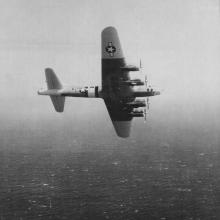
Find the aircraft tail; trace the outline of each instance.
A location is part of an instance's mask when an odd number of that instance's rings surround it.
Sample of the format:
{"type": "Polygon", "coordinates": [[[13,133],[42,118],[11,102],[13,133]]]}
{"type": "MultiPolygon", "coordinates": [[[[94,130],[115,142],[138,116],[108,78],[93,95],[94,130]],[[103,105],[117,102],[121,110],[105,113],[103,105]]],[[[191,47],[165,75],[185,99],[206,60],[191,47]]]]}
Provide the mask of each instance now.
{"type": "Polygon", "coordinates": [[[50,96],[51,99],[55,109],[57,112],[62,112],[64,111],[65,97],[63,96],[50,96]]]}
{"type": "Polygon", "coordinates": [[[60,81],[52,69],[48,68],[45,69],[46,80],[48,88],[49,89],[62,89],[63,87],[60,81]]]}
{"type": "MultiPolygon", "coordinates": [[[[48,90],[53,90],[51,89],[58,90],[63,88],[63,86],[59,79],[56,75],[52,69],[48,68],[46,68],[45,71],[46,79],[48,90]]],[[[62,112],[64,111],[65,97],[63,96],[54,95],[50,95],[50,97],[54,106],[55,110],[58,112],[62,112]]]]}

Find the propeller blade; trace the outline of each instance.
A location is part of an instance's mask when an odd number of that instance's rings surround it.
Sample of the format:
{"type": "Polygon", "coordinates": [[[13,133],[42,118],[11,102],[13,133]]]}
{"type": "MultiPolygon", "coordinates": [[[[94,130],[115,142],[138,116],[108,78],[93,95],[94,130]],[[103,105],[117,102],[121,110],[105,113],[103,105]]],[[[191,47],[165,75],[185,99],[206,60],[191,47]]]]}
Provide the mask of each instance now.
{"type": "Polygon", "coordinates": [[[141,75],[142,73],[142,63],[140,58],[139,64],[139,68],[141,75]]]}
{"type": "Polygon", "coordinates": [[[149,111],[150,101],[149,103],[149,98],[147,96],[147,108],[149,111]]]}
{"type": "Polygon", "coordinates": [[[147,117],[147,111],[145,107],[144,109],[144,123],[146,123],[147,117]]]}
{"type": "Polygon", "coordinates": [[[145,85],[147,88],[147,81],[148,83],[147,76],[147,75],[145,75],[145,85]]]}

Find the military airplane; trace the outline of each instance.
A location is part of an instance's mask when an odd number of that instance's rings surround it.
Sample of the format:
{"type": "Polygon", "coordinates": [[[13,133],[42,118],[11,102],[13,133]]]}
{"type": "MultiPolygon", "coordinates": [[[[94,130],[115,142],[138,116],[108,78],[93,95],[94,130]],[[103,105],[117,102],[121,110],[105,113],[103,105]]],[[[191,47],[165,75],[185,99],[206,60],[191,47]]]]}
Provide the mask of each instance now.
{"type": "Polygon", "coordinates": [[[146,110],[148,105],[148,97],[151,96],[159,95],[160,91],[155,91],[152,87],[148,86],[146,81],[139,79],[132,79],[130,72],[136,71],[140,71],[141,68],[131,65],[127,65],[123,53],[117,31],[114,27],[107,27],[102,32],[101,38],[102,46],[101,44],[102,56],[102,86],[88,86],[82,87],[64,86],[51,68],[46,68],[45,71],[47,85],[47,89],[42,89],[38,91],[38,95],[48,95],[51,99],[55,109],[58,112],[63,112],[64,108],[65,98],[66,96],[75,97],[98,98],[103,98],[116,132],[118,136],[124,138],[129,137],[130,133],[131,122],[134,117],[146,117],[146,110]],[[147,98],[147,102],[144,98],[143,97],[147,98]],[[142,99],[138,98],[142,97],[142,99]]]}

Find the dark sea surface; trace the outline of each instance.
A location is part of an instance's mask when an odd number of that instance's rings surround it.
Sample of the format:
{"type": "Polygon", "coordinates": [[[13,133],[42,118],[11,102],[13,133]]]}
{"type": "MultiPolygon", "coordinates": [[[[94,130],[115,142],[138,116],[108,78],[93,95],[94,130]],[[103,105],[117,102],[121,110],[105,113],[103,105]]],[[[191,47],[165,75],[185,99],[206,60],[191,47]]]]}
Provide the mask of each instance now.
{"type": "Polygon", "coordinates": [[[130,147],[110,146],[106,147],[100,146],[84,146],[75,151],[70,149],[59,150],[48,147],[47,149],[39,146],[33,146],[26,150],[4,149],[0,150],[0,220],[59,219],[92,219],[124,219],[128,220],[149,219],[157,219],[161,220],[174,219],[203,220],[220,219],[220,157],[218,147],[208,146],[186,146],[162,144],[160,146],[152,145],[130,147]]]}

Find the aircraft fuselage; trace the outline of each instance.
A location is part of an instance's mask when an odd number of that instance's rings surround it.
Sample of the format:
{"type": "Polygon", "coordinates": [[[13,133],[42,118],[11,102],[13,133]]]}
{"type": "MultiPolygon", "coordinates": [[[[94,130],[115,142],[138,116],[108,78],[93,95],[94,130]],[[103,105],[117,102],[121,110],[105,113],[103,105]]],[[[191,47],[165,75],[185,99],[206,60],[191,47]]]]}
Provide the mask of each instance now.
{"type": "MultiPolygon", "coordinates": [[[[146,97],[153,96],[161,94],[160,93],[149,88],[146,90],[147,89],[139,90],[134,89],[136,88],[131,88],[127,91],[127,85],[123,90],[123,87],[118,87],[118,91],[117,94],[113,93],[108,89],[107,91],[102,91],[101,87],[97,86],[93,86],[87,87],[89,86],[81,87],[74,87],[68,86],[68,87],[60,89],[52,89],[46,90],[48,89],[42,89],[38,91],[38,94],[41,95],[64,96],[75,97],[96,98],[111,97],[113,97],[118,100],[120,100],[139,97],[146,97]]],[[[115,92],[115,87],[114,90],[115,92]]]]}
{"type": "Polygon", "coordinates": [[[68,86],[61,89],[52,89],[46,90],[43,89],[38,91],[39,96],[40,95],[44,95],[61,96],[77,97],[94,98],[100,98],[102,97],[102,93],[100,87],[96,86],[92,86],[88,87],[89,86],[81,87],[68,86]]]}

